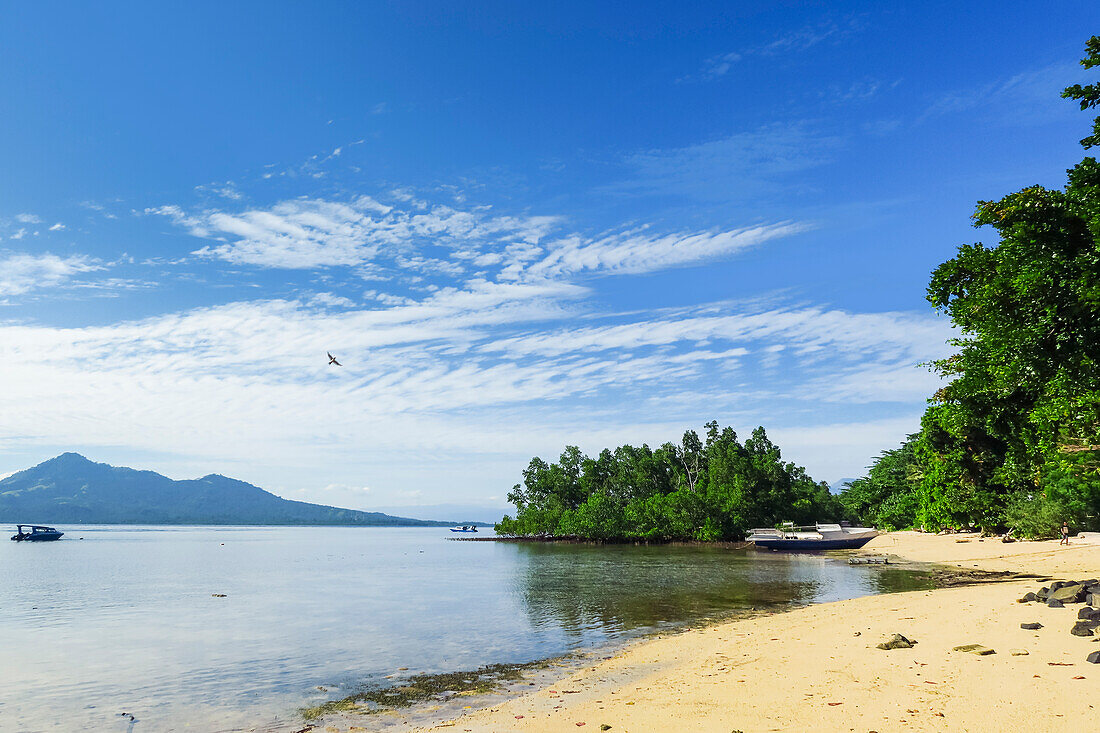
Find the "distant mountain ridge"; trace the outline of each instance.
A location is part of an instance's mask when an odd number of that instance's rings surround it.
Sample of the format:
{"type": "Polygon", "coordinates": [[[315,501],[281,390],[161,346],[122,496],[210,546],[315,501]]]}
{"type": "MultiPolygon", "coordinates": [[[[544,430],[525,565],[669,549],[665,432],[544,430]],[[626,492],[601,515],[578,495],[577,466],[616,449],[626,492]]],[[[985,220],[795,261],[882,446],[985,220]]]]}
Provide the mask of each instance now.
{"type": "Polygon", "coordinates": [[[859,479],[855,478],[841,478],[829,484],[830,492],[834,494],[840,494],[848,485],[859,479]]]}
{"type": "Polygon", "coordinates": [[[172,480],[158,473],[94,462],[79,454],[69,452],[0,480],[0,521],[7,523],[86,524],[298,525],[405,526],[446,526],[454,523],[398,517],[382,513],[351,510],[284,499],[251,484],[216,474],[189,480],[172,480]]]}

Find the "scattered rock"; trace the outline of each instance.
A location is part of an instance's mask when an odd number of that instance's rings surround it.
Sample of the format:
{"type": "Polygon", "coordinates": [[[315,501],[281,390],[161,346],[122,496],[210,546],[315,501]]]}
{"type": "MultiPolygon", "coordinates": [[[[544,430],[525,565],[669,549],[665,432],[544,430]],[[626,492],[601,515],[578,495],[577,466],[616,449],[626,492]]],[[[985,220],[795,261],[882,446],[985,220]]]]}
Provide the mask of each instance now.
{"type": "Polygon", "coordinates": [[[900,634],[894,634],[890,640],[877,645],[878,649],[886,650],[910,648],[916,644],[916,642],[907,638],[900,634]]]}
{"type": "Polygon", "coordinates": [[[223,598],[227,597],[227,594],[213,593],[215,594],[211,594],[212,597],[219,598],[223,598]]]}
{"type": "Polygon", "coordinates": [[[1096,620],[1100,619],[1100,609],[1087,607],[1084,607],[1079,610],[1078,619],[1089,620],[1096,620]]]}
{"type": "Polygon", "coordinates": [[[1043,628],[1043,624],[1036,622],[1032,622],[1028,623],[1021,623],[1019,628],[1026,630],[1037,630],[1043,628]]]}
{"type": "Polygon", "coordinates": [[[1053,608],[1063,608],[1064,604],[1063,602],[1053,598],[1047,601],[1047,606],[1053,608]]]}
{"type": "Polygon", "coordinates": [[[1078,621],[1071,629],[1070,633],[1076,636],[1087,637],[1095,636],[1093,630],[1100,623],[1087,621],[1078,621]]]}
{"type": "Polygon", "coordinates": [[[606,731],[611,729],[613,727],[607,724],[601,724],[600,726],[600,730],[602,731],[606,731]]]}
{"type": "Polygon", "coordinates": [[[1028,592],[1021,598],[1016,602],[1021,603],[1032,602],[1040,600],[1036,593],[1032,592],[1028,592]]]}
{"type": "Polygon", "coordinates": [[[1100,650],[1091,653],[1086,657],[1086,661],[1090,663],[1096,664],[1100,664],[1100,650]]]}
{"type": "Polygon", "coordinates": [[[995,650],[984,646],[980,644],[968,644],[954,647],[952,651],[966,652],[981,656],[995,654],[995,650]]]}
{"type": "Polygon", "coordinates": [[[1013,656],[1028,656],[1029,652],[1024,649],[1011,649],[1009,653],[1013,656]]]}
{"type": "Polygon", "coordinates": [[[1051,590],[1048,596],[1049,600],[1059,601],[1062,603],[1076,603],[1084,600],[1086,593],[1086,586],[1078,583],[1067,583],[1057,588],[1053,587],[1058,583],[1052,585],[1051,590]]]}
{"type": "Polygon", "coordinates": [[[1038,600],[1045,601],[1050,590],[1048,587],[1043,587],[1036,593],[1038,600]]]}

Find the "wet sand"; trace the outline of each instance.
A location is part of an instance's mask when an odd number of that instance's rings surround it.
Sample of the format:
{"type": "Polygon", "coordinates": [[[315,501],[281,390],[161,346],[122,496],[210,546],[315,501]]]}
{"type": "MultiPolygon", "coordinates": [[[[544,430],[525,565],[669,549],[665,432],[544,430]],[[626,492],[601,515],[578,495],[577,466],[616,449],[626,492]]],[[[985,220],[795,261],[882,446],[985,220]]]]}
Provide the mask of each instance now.
{"type": "MultiPolygon", "coordinates": [[[[936,731],[1091,730],[1100,718],[1100,666],[1085,662],[1086,655],[1100,648],[1100,637],[1071,636],[1079,603],[1060,609],[1015,600],[1045,584],[1033,579],[1015,581],[866,597],[812,606],[761,618],[733,621],[670,636],[650,638],[540,689],[417,731],[545,732],[581,729],[623,732],[688,731],[727,733],[734,731],[936,731]],[[913,648],[882,651],[875,646],[898,633],[918,642],[913,648]],[[982,644],[996,653],[982,656],[951,650],[964,644],[982,644]],[[1045,627],[1037,631],[1022,631],[1020,623],[1038,621],[1045,627]]],[[[1100,535],[1091,535],[1060,547],[1056,541],[1004,543],[971,535],[927,535],[901,531],[876,538],[862,552],[968,569],[1029,573],[1061,579],[1086,579],[1100,576],[1100,535]]]]}

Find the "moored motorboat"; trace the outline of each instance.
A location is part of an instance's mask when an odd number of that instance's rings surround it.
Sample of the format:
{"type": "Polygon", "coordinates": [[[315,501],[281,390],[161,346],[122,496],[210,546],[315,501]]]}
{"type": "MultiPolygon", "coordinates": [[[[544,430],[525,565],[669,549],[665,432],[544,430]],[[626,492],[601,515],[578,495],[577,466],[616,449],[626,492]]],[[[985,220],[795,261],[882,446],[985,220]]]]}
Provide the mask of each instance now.
{"type": "Polygon", "coordinates": [[[818,523],[812,526],[795,526],[791,524],[784,524],[774,528],[763,528],[753,529],[747,539],[758,547],[776,550],[793,551],[811,551],[841,549],[858,549],[880,533],[874,528],[854,527],[837,524],[818,523]]]}
{"type": "Polygon", "coordinates": [[[51,541],[60,539],[64,533],[50,527],[35,525],[17,525],[17,533],[11,537],[11,541],[51,541]],[[24,526],[29,527],[29,531],[24,531],[24,526]]]}
{"type": "Polygon", "coordinates": [[[478,532],[476,525],[463,525],[461,526],[457,526],[450,529],[451,532],[476,533],[478,532]]]}

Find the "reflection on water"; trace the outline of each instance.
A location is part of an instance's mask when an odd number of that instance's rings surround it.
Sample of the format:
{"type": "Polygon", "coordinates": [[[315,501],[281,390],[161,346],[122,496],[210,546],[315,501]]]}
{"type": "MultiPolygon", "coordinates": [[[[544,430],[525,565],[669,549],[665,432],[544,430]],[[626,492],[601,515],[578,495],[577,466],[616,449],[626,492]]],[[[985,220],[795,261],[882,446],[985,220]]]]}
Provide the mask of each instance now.
{"type": "Polygon", "coordinates": [[[492,662],[525,662],[667,626],[745,609],[822,601],[928,585],[922,576],[823,558],[700,547],[648,547],[449,542],[447,530],[416,528],[326,528],[62,527],[67,537],[53,544],[0,542],[0,731],[126,731],[132,726],[120,713],[135,714],[134,731],[229,730],[261,723],[264,730],[298,730],[295,710],[408,667],[410,673],[471,669],[492,662]]]}
{"type": "Polygon", "coordinates": [[[616,546],[525,544],[513,546],[523,561],[517,564],[515,586],[534,627],[560,627],[571,641],[585,644],[589,633],[611,634],[650,629],[666,624],[720,616],[754,608],[763,610],[870,594],[932,587],[924,575],[895,569],[848,566],[842,559],[810,554],[790,554],[694,546],[616,546]]]}

